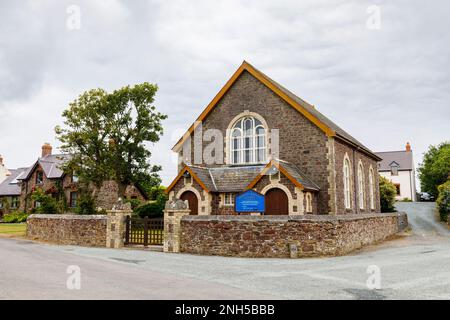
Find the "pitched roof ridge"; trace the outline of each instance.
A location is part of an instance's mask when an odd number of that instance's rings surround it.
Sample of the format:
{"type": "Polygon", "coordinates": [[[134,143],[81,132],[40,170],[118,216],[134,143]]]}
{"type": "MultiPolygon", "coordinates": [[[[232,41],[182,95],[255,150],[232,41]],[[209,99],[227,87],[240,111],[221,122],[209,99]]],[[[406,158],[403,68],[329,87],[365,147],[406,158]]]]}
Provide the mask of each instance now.
{"type": "Polygon", "coordinates": [[[208,170],[208,172],[210,176],[212,182],[215,190],[219,190],[217,188],[217,186],[215,182],[214,178],[210,170],[208,170]]]}
{"type": "Polygon", "coordinates": [[[405,153],[410,152],[412,153],[412,151],[403,150],[400,150],[396,151],[381,151],[373,152],[377,154],[382,153],[397,153],[401,152],[405,153]]]}
{"type": "Polygon", "coordinates": [[[186,164],[186,166],[193,168],[205,169],[208,170],[209,168],[196,165],[194,165],[186,164]]]}

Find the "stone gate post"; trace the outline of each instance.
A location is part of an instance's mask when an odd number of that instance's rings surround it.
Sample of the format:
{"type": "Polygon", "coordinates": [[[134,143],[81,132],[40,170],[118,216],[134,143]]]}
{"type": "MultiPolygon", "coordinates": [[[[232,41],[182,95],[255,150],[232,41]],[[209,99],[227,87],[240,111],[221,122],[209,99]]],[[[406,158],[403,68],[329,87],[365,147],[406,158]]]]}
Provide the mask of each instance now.
{"type": "Polygon", "coordinates": [[[112,210],[107,210],[107,226],[106,243],[106,247],[111,248],[122,248],[124,245],[125,231],[125,227],[126,217],[131,216],[132,212],[131,205],[130,203],[123,204],[120,200],[117,204],[113,206],[112,210]]]}
{"type": "Polygon", "coordinates": [[[164,247],[163,245],[164,252],[171,252],[175,253],[180,252],[181,221],[182,217],[190,214],[189,206],[188,201],[184,201],[177,199],[167,201],[164,212],[164,247]]]}

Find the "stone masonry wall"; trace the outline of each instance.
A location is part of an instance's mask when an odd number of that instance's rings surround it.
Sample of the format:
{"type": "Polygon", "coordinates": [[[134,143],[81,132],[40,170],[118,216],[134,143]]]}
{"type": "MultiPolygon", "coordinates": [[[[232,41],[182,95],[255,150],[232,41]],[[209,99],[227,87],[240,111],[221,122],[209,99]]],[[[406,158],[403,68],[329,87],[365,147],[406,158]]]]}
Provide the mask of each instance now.
{"type": "Polygon", "coordinates": [[[103,215],[77,216],[79,215],[48,215],[42,214],[40,215],[31,215],[27,220],[27,237],[37,240],[48,241],[65,245],[74,245],[98,247],[105,247],[106,243],[107,225],[107,216],[103,215]]]}
{"type": "Polygon", "coordinates": [[[407,217],[405,213],[394,213],[390,214],[366,214],[330,215],[280,216],[186,216],[181,219],[181,252],[196,254],[247,257],[292,257],[292,251],[296,252],[296,257],[326,256],[343,255],[361,247],[389,238],[406,227],[407,223],[407,217]]]}
{"type": "MultiPolygon", "coordinates": [[[[279,129],[279,158],[295,164],[320,187],[321,191],[318,195],[318,212],[323,213],[331,212],[328,206],[329,198],[327,190],[329,189],[328,174],[327,144],[328,138],[321,130],[288,104],[249,73],[245,71],[218,103],[202,124],[204,133],[209,129],[216,129],[222,132],[224,139],[227,137],[226,132],[231,121],[238,115],[246,111],[257,113],[265,119],[270,130],[279,129]]],[[[194,138],[191,138],[191,161],[194,162],[194,138]]],[[[217,164],[193,163],[207,167],[214,166],[220,166],[224,164],[217,164]]],[[[203,141],[203,149],[211,142],[203,141]]],[[[184,156],[180,152],[180,157],[184,156]]]]}
{"type": "Polygon", "coordinates": [[[377,162],[359,151],[354,151],[352,148],[341,142],[336,140],[335,143],[335,161],[336,201],[337,212],[345,214],[357,213],[380,212],[379,179],[377,162]],[[344,188],[343,167],[345,154],[348,155],[351,165],[351,197],[352,209],[345,209],[344,196],[344,188]],[[364,209],[359,209],[358,190],[358,179],[357,174],[358,170],[358,166],[360,159],[363,165],[365,182],[364,197],[364,209]],[[374,196],[375,210],[370,210],[369,182],[369,170],[371,166],[374,174],[374,196]]]}

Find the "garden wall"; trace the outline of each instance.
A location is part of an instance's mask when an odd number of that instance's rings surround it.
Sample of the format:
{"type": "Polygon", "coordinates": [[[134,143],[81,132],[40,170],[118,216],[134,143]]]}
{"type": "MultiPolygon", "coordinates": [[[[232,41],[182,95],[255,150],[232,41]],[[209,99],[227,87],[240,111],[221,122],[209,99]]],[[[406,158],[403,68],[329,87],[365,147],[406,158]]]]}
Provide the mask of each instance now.
{"type": "Polygon", "coordinates": [[[318,215],[290,216],[184,216],[181,220],[181,252],[206,255],[236,256],[243,257],[300,257],[323,256],[336,256],[345,254],[362,247],[388,238],[403,230],[407,225],[407,217],[405,213],[391,213],[389,214],[318,215]]]}
{"type": "Polygon", "coordinates": [[[107,223],[108,217],[105,215],[90,215],[86,216],[74,215],[59,215],[35,214],[29,216],[27,220],[27,237],[37,240],[50,241],[58,244],[86,246],[105,247],[107,236],[107,223]]]}

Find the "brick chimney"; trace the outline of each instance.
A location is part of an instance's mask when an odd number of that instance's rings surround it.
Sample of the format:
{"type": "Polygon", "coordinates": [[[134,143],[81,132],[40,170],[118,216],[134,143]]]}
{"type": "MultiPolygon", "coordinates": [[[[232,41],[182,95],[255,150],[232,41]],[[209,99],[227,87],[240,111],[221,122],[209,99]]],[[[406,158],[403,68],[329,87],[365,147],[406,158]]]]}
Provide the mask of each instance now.
{"type": "Polygon", "coordinates": [[[409,142],[407,142],[406,147],[406,151],[409,152],[411,151],[411,146],[409,142]]]}
{"type": "Polygon", "coordinates": [[[42,157],[44,157],[48,155],[51,155],[52,153],[52,147],[49,143],[45,143],[42,147],[42,157]]]}
{"type": "Polygon", "coordinates": [[[0,156],[0,166],[4,165],[3,164],[3,159],[1,155],[0,156]]]}

